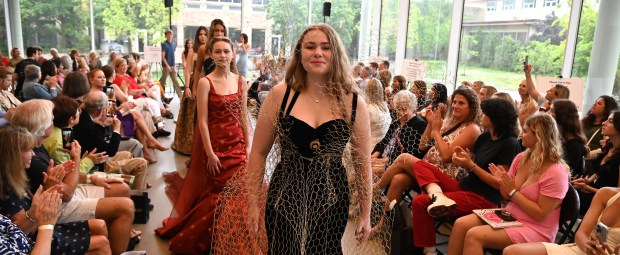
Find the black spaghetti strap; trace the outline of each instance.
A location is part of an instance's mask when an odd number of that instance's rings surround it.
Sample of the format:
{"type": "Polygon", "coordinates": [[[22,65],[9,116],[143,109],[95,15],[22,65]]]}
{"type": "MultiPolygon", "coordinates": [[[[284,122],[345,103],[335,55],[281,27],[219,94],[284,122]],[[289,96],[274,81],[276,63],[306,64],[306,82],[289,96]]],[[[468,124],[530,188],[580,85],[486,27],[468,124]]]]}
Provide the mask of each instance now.
{"type": "Polygon", "coordinates": [[[287,103],[291,88],[288,85],[287,88],[281,104],[280,115],[283,117],[284,110],[286,106],[286,102],[287,103]]]}
{"type": "Polygon", "coordinates": [[[357,99],[358,95],[357,93],[353,93],[352,111],[351,112],[351,126],[353,126],[355,121],[356,115],[357,99]]]}
{"type": "Polygon", "coordinates": [[[296,101],[300,93],[299,91],[296,91],[286,112],[285,116],[288,116],[290,113],[292,109],[292,108],[296,101]]]}

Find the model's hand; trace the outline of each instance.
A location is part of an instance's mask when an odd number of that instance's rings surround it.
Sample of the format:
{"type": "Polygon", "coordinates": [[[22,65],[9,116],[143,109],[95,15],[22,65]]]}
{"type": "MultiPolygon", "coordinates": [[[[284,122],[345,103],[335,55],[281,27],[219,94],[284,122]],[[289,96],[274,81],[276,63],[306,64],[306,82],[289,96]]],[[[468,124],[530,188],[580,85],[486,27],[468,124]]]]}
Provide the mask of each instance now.
{"type": "Polygon", "coordinates": [[[219,158],[214,154],[210,155],[208,155],[207,170],[208,168],[209,174],[213,175],[218,175],[220,172],[221,164],[219,158]]]}
{"type": "Polygon", "coordinates": [[[187,88],[185,88],[184,92],[184,96],[192,100],[194,100],[195,99],[191,91],[191,88],[190,90],[188,86],[187,88]]]}
{"type": "Polygon", "coordinates": [[[358,245],[363,243],[368,240],[371,230],[370,220],[369,216],[367,217],[361,217],[358,221],[358,222],[355,234],[358,242],[358,245]]]}
{"type": "Polygon", "coordinates": [[[248,208],[248,213],[247,226],[250,232],[254,234],[258,234],[259,224],[260,215],[260,211],[259,206],[255,203],[250,203],[250,204],[248,208]]]}

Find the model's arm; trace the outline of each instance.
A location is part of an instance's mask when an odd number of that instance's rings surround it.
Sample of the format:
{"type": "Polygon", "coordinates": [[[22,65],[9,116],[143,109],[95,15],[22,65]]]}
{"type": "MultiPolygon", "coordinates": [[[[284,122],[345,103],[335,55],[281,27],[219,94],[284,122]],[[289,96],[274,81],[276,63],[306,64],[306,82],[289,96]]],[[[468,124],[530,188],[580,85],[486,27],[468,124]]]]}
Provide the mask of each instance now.
{"type": "Polygon", "coordinates": [[[357,108],[351,139],[352,147],[351,154],[358,177],[358,193],[360,201],[360,219],[357,228],[356,233],[362,233],[362,236],[358,236],[358,241],[365,241],[368,237],[370,229],[370,215],[372,199],[372,170],[370,160],[371,149],[370,144],[371,137],[369,119],[366,104],[362,97],[358,97],[357,108]]]}
{"type": "Polygon", "coordinates": [[[250,134],[249,130],[251,125],[250,126],[250,121],[247,109],[247,100],[248,94],[247,89],[247,84],[244,78],[240,77],[241,78],[242,88],[241,112],[241,122],[243,129],[244,140],[246,141],[246,148],[249,154],[251,147],[250,138],[250,134]]]}
{"type": "Polygon", "coordinates": [[[207,56],[206,53],[207,47],[206,45],[202,45],[198,50],[196,64],[194,68],[194,80],[193,78],[194,83],[192,89],[195,92],[199,82],[201,72],[203,68],[204,62],[207,56]]]}
{"type": "Polygon", "coordinates": [[[253,138],[252,147],[249,158],[247,179],[248,197],[249,204],[248,215],[248,227],[253,234],[258,232],[260,219],[259,199],[261,199],[259,195],[262,191],[263,187],[263,182],[266,164],[266,159],[273,145],[276,136],[276,132],[278,117],[278,102],[282,101],[283,92],[287,86],[282,84],[275,86],[267,96],[261,106],[253,138]]]}

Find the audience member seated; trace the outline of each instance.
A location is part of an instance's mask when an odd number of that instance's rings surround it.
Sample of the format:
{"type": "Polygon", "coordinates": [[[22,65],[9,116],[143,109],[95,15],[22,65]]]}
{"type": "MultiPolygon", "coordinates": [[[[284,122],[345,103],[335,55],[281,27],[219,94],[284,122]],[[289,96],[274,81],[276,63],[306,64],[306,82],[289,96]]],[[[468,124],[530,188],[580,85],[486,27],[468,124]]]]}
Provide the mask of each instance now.
{"type": "Polygon", "coordinates": [[[25,78],[22,90],[22,94],[25,102],[32,99],[45,99],[49,100],[58,95],[56,84],[50,84],[49,88],[42,85],[38,83],[41,77],[41,71],[39,66],[33,65],[29,65],[25,67],[24,74],[25,78]]]}
{"type": "MultiPolygon", "coordinates": [[[[419,114],[425,117],[428,110],[429,109],[433,110],[438,109],[440,104],[448,105],[448,101],[447,90],[446,86],[440,83],[434,83],[432,86],[430,91],[428,95],[428,102],[426,103],[427,107],[421,110],[419,114]]],[[[441,112],[441,117],[445,116],[445,108],[441,112]]]]}
{"type": "Polygon", "coordinates": [[[580,210],[583,215],[589,207],[594,195],[600,189],[604,187],[619,187],[620,181],[619,169],[620,165],[620,112],[616,111],[609,115],[607,120],[602,123],[601,132],[603,136],[608,136],[609,139],[605,147],[602,148],[602,152],[596,159],[592,161],[593,171],[594,174],[586,178],[579,178],[572,181],[572,183],[579,193],[581,206],[580,210]]]}
{"type": "MultiPolygon", "coordinates": [[[[152,136],[144,117],[139,111],[135,110],[135,104],[127,101],[121,104],[117,102],[117,106],[115,113],[121,122],[121,135],[127,137],[134,137],[138,139],[142,145],[144,158],[153,163],[157,161],[151,153],[150,148],[154,148],[163,151],[168,150],[168,148],[160,144],[155,137],[152,136]]],[[[104,72],[99,69],[95,69],[89,73],[90,89],[91,92],[96,91],[103,91],[106,87],[106,78],[104,72]]],[[[115,85],[111,87],[115,90],[114,92],[116,95],[116,89],[113,88],[115,87],[119,88],[115,85]]]]}
{"type": "Polygon", "coordinates": [[[39,81],[39,83],[48,88],[53,86],[57,88],[58,89],[62,89],[62,84],[58,84],[57,73],[57,69],[55,63],[51,60],[47,60],[41,64],[41,77],[39,81]]]}
{"type": "Polygon", "coordinates": [[[432,254],[435,250],[435,218],[446,216],[463,216],[471,213],[473,209],[493,208],[497,207],[502,199],[499,189],[500,179],[495,177],[490,173],[489,166],[493,164],[508,169],[514,158],[521,150],[517,137],[517,113],[514,105],[501,99],[487,99],[481,103],[482,114],[481,125],[486,131],[478,137],[473,149],[474,158],[472,160],[468,152],[459,147],[455,147],[452,159],[453,164],[469,170],[469,175],[459,182],[442,172],[434,166],[422,161],[413,168],[413,174],[419,185],[426,194],[421,194],[415,197],[412,203],[413,220],[414,224],[413,233],[414,245],[418,247],[424,247],[424,251],[432,254]]]}
{"type": "Polygon", "coordinates": [[[30,167],[26,171],[29,180],[30,192],[35,193],[37,187],[44,185],[49,188],[50,176],[54,177],[58,171],[63,171],[66,175],[57,177],[57,181],[62,185],[63,199],[63,207],[59,216],[58,222],[63,223],[95,219],[102,219],[106,222],[112,254],[116,255],[125,251],[128,246],[134,214],[134,208],[133,201],[126,197],[119,197],[103,198],[104,194],[101,189],[93,189],[94,193],[89,193],[87,197],[81,196],[80,192],[75,192],[78,184],[88,184],[88,178],[80,178],[78,171],[81,149],[79,143],[74,141],[70,150],[71,160],[57,166],[42,145],[43,141],[50,136],[53,126],[52,120],[53,116],[53,103],[48,100],[31,100],[17,108],[15,114],[11,119],[11,125],[17,127],[23,127],[36,136],[34,151],[34,156],[31,161],[30,167]]]}
{"type": "Polygon", "coordinates": [[[79,121],[74,127],[74,136],[77,141],[84,145],[81,152],[84,153],[95,150],[99,152],[105,152],[110,157],[105,163],[99,165],[100,169],[110,173],[116,173],[118,172],[135,176],[133,189],[143,190],[146,189],[146,177],[147,163],[145,159],[141,158],[132,158],[132,153],[123,149],[121,145],[120,122],[116,117],[110,117],[106,116],[106,110],[108,103],[107,95],[102,92],[98,91],[88,93],[84,98],[84,105],[83,109],[84,113],[80,115],[79,121]]]}
{"type": "MultiPolygon", "coordinates": [[[[407,82],[404,76],[400,75],[396,75],[393,79],[391,86],[386,86],[385,89],[386,95],[390,95],[388,98],[388,102],[392,102],[392,96],[402,90],[406,90],[407,88],[407,82]],[[389,94],[386,92],[390,92],[389,94]]],[[[386,70],[385,70],[388,74],[390,72],[386,70]]]]}
{"type": "Polygon", "coordinates": [[[618,254],[620,247],[620,218],[616,216],[620,215],[620,201],[617,200],[620,196],[620,190],[617,188],[602,188],[594,197],[594,199],[575,234],[575,243],[559,245],[554,243],[546,242],[528,243],[512,245],[503,250],[505,255],[519,254],[538,255],[574,255],[597,254],[618,254]],[[606,241],[599,240],[597,233],[597,226],[600,222],[609,228],[606,241]]]}
{"type": "Polygon", "coordinates": [[[553,100],[558,99],[568,99],[570,95],[570,92],[567,86],[560,84],[556,84],[546,91],[546,93],[544,96],[537,90],[534,82],[531,76],[533,69],[532,65],[528,64],[527,66],[524,66],[524,70],[526,78],[527,91],[531,98],[532,98],[537,102],[539,107],[539,111],[546,112],[550,109],[553,100]]]}
{"type": "Polygon", "coordinates": [[[483,81],[479,80],[473,82],[471,87],[477,95],[479,95],[482,88],[486,84],[483,81]]]}
{"type": "Polygon", "coordinates": [[[60,84],[64,84],[64,80],[67,74],[68,74],[72,72],[72,63],[73,61],[70,56],[66,55],[65,55],[61,57],[60,58],[60,65],[58,68],[57,77],[58,75],[58,80],[60,84]]]}
{"type": "Polygon", "coordinates": [[[427,97],[427,87],[426,83],[422,80],[415,80],[410,90],[410,91],[416,95],[417,99],[417,103],[418,109],[424,109],[428,104],[429,103],[427,97]]]}
{"type": "Polygon", "coordinates": [[[589,149],[585,145],[586,141],[582,130],[576,105],[572,102],[566,99],[558,99],[554,100],[548,113],[556,120],[562,140],[564,160],[568,165],[572,176],[576,178],[582,176],[584,172],[583,168],[584,164],[584,157],[589,149]]]}
{"type": "Polygon", "coordinates": [[[489,85],[484,85],[480,90],[479,97],[481,102],[485,100],[490,99],[497,91],[498,90],[494,87],[489,85]]]}
{"type": "Polygon", "coordinates": [[[65,80],[63,85],[62,94],[69,97],[82,102],[82,98],[88,93],[90,89],[86,75],[80,72],[71,72],[65,76],[65,80]]]}
{"type": "Polygon", "coordinates": [[[0,161],[4,163],[0,165],[0,196],[0,212],[2,219],[0,230],[2,237],[0,247],[4,254],[10,251],[15,251],[19,254],[36,254],[37,250],[45,254],[82,254],[89,252],[96,254],[103,254],[110,252],[105,222],[101,220],[92,219],[62,224],[57,222],[62,200],[62,188],[58,180],[66,175],[62,169],[54,168],[46,172],[52,175],[46,177],[45,192],[41,185],[30,182],[25,170],[31,167],[31,160],[33,156],[32,148],[36,146],[37,140],[32,134],[22,128],[8,126],[0,128],[0,140],[4,143],[0,150],[0,161]],[[37,242],[33,247],[27,235],[32,236],[37,242]],[[77,235],[84,238],[73,239],[69,236],[77,235]]]}
{"type": "MultiPolygon", "coordinates": [[[[13,80],[18,82],[13,92],[15,96],[21,99],[23,98],[22,89],[23,85],[26,80],[25,68],[29,65],[33,65],[40,66],[39,62],[37,61],[38,57],[38,52],[37,47],[28,47],[26,50],[27,57],[18,63],[15,68],[13,75],[13,80]]],[[[16,51],[19,52],[19,50],[16,51]]]]}
{"type": "MultiPolygon", "coordinates": [[[[79,121],[81,112],[77,101],[64,95],[61,95],[51,100],[54,105],[53,111],[53,122],[54,126],[49,137],[44,140],[43,145],[45,149],[56,163],[61,164],[72,159],[68,150],[71,146],[71,139],[68,144],[63,144],[63,140],[62,129],[72,129],[79,121]]],[[[95,164],[102,164],[110,161],[105,151],[97,153],[96,149],[85,152],[79,162],[79,173],[81,179],[90,179],[91,184],[98,186],[104,193],[104,197],[129,197],[130,193],[130,188],[126,184],[119,180],[107,178],[98,178],[91,176],[87,176],[95,164]]],[[[88,185],[79,185],[75,192],[82,192],[86,198],[93,188],[88,185]]],[[[96,193],[102,192],[97,189],[96,193]]]]}
{"type": "Polygon", "coordinates": [[[117,85],[120,89],[119,91],[123,95],[117,95],[116,99],[121,103],[128,101],[134,102],[139,107],[138,111],[149,110],[151,114],[143,114],[146,118],[151,116],[157,129],[153,134],[154,137],[165,136],[169,136],[170,132],[163,130],[163,121],[161,109],[158,102],[150,98],[145,97],[146,90],[138,85],[135,79],[128,74],[127,73],[128,68],[127,61],[123,58],[117,58],[112,65],[115,68],[116,76],[113,83],[117,85]],[[129,98],[133,96],[133,99],[129,98]]]}
{"type": "Polygon", "coordinates": [[[374,146],[381,141],[386,134],[392,120],[389,112],[388,105],[385,99],[383,88],[378,79],[371,79],[368,83],[365,89],[365,97],[367,104],[371,130],[371,146],[374,146]]]}
{"type": "Polygon", "coordinates": [[[516,101],[511,97],[509,93],[503,92],[497,92],[493,94],[491,98],[498,98],[506,101],[512,104],[518,112],[518,106],[516,101]]]}
{"type": "Polygon", "coordinates": [[[546,114],[537,114],[527,119],[521,134],[522,145],[528,149],[516,156],[508,172],[501,167],[490,165],[489,169],[493,173],[494,177],[500,179],[500,192],[504,199],[511,200],[505,208],[514,218],[523,223],[523,226],[500,229],[494,229],[483,221],[476,215],[472,214],[459,218],[452,229],[448,249],[448,254],[483,254],[483,248],[502,249],[513,244],[533,242],[553,242],[559,226],[560,205],[568,189],[569,172],[563,161],[561,138],[556,125],[552,117],[546,114]]]}
{"type": "Polygon", "coordinates": [[[612,112],[618,108],[618,103],[610,96],[604,95],[599,97],[581,121],[582,127],[587,140],[586,144],[589,148],[590,152],[586,157],[586,173],[591,175],[592,165],[592,161],[598,157],[602,150],[601,141],[603,140],[603,136],[601,132],[602,124],[612,112]]]}
{"type": "Polygon", "coordinates": [[[538,111],[538,105],[535,99],[531,97],[528,91],[528,86],[526,80],[522,80],[519,85],[518,92],[521,98],[519,105],[519,122],[521,127],[522,127],[526,119],[538,111]]]}
{"type": "Polygon", "coordinates": [[[12,93],[7,90],[12,83],[12,74],[7,67],[0,67],[0,108],[5,111],[9,109],[14,108],[20,105],[21,103],[12,93]]]}
{"type": "MultiPolygon", "coordinates": [[[[448,117],[442,121],[440,109],[428,110],[426,118],[428,123],[420,139],[419,151],[429,150],[422,159],[407,153],[402,153],[385,172],[377,185],[380,190],[389,186],[384,210],[389,211],[389,204],[394,200],[400,201],[403,191],[407,188],[414,187],[415,181],[411,168],[426,167],[430,164],[451,178],[456,180],[459,173],[459,167],[452,163],[452,156],[455,148],[459,147],[465,150],[471,150],[481,131],[477,123],[480,116],[479,98],[472,89],[464,87],[458,89],[453,93],[448,117]]],[[[446,106],[442,104],[439,108],[446,106]]]]}
{"type": "MultiPolygon", "coordinates": [[[[424,151],[419,149],[420,139],[427,125],[427,120],[416,114],[417,107],[416,104],[417,100],[414,94],[408,91],[401,91],[394,96],[393,103],[395,109],[397,113],[398,119],[393,121],[384,137],[374,148],[371,156],[373,164],[373,172],[379,176],[383,175],[386,167],[391,165],[394,160],[403,153],[407,153],[420,158],[424,156],[424,151]]],[[[369,86],[372,84],[369,81],[369,86]]]]}

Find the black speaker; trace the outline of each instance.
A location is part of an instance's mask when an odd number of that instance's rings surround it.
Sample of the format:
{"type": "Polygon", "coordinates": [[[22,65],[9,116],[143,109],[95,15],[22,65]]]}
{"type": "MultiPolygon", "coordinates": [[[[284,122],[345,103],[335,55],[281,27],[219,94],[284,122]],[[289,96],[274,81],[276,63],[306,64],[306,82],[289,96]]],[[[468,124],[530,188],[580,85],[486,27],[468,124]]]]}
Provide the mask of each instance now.
{"type": "Polygon", "coordinates": [[[173,5],[173,0],[164,0],[165,7],[172,7],[173,5]]]}
{"type": "Polygon", "coordinates": [[[323,16],[326,17],[330,17],[331,11],[331,2],[324,2],[323,5],[323,16]]]}

